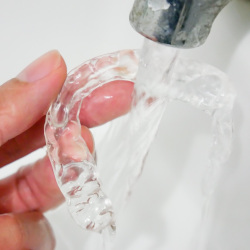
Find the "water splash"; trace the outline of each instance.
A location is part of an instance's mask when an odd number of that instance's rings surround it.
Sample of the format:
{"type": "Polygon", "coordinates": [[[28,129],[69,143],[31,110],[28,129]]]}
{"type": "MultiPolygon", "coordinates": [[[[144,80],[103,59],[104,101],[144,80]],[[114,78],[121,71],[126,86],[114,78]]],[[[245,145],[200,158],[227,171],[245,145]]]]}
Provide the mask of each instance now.
{"type": "Polygon", "coordinates": [[[233,131],[232,111],[235,97],[235,93],[229,80],[225,74],[214,67],[203,63],[197,62],[187,59],[179,58],[176,63],[175,71],[173,72],[172,83],[168,91],[168,97],[172,100],[179,100],[190,104],[194,107],[201,110],[210,116],[212,121],[212,139],[210,151],[208,159],[204,161],[204,166],[207,162],[206,170],[203,175],[202,186],[200,187],[203,192],[203,204],[201,214],[200,225],[197,225],[197,230],[193,238],[194,238],[189,249],[194,249],[201,250],[206,249],[207,239],[209,227],[209,212],[213,195],[214,192],[220,179],[223,168],[230,155],[232,147],[233,131]]]}

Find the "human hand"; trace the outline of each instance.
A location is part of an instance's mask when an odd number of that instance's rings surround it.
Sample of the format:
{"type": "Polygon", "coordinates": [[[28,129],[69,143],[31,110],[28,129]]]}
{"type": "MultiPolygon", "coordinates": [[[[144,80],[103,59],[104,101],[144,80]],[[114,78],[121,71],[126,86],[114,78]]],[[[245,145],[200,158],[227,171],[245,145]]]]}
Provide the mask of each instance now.
{"type": "MultiPolygon", "coordinates": [[[[15,78],[0,86],[0,168],[24,156],[45,145],[43,126],[44,128],[45,115],[51,103],[57,96],[66,78],[66,66],[63,59],[57,51],[51,51],[38,59],[30,65],[15,78]]],[[[15,174],[0,181],[0,249],[16,250],[21,249],[54,249],[55,243],[52,230],[48,222],[42,213],[60,204],[64,199],[55,181],[54,176],[48,157],[47,156],[33,164],[22,168],[15,174]]],[[[82,124],[82,135],[92,153],[94,150],[94,143],[91,133],[87,127],[91,127],[102,124],[127,112],[130,108],[133,85],[131,82],[119,82],[115,81],[107,84],[94,91],[90,96],[84,100],[80,115],[80,119],[82,124]]]]}

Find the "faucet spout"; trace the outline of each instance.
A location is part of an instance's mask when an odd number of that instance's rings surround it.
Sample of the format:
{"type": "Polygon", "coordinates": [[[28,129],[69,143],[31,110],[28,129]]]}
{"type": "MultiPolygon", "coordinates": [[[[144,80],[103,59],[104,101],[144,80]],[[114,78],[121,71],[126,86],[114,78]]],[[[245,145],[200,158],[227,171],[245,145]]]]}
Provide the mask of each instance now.
{"type": "Polygon", "coordinates": [[[130,16],[130,22],[131,24],[137,32],[150,39],[157,42],[181,48],[190,48],[197,47],[203,44],[210,32],[210,30],[214,20],[218,14],[231,0],[135,0],[130,16]]]}

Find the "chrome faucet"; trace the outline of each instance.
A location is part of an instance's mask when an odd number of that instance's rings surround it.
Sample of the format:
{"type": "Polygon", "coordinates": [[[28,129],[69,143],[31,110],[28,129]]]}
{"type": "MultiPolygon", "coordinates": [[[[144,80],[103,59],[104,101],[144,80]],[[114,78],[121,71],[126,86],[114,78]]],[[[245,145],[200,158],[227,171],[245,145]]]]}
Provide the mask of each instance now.
{"type": "Polygon", "coordinates": [[[231,0],[135,0],[130,16],[130,22],[136,31],[148,38],[154,41],[180,48],[190,48],[197,47],[204,43],[210,32],[211,27],[214,20],[218,14],[231,0]]]}

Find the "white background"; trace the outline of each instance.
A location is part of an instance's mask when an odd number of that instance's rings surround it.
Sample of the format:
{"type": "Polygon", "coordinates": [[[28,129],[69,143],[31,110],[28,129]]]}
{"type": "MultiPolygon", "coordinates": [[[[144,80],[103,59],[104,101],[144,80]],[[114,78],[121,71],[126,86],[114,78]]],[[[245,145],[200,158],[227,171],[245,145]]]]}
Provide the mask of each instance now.
{"type": "MultiPolygon", "coordinates": [[[[195,189],[201,174],[201,169],[205,164],[211,137],[210,130],[210,118],[204,114],[182,103],[170,103],[167,108],[156,139],[152,146],[145,168],[144,173],[134,190],[130,202],[121,216],[120,228],[117,237],[116,249],[123,250],[159,250],[163,249],[176,250],[184,250],[189,249],[190,239],[195,240],[195,222],[199,220],[200,212],[200,201],[196,196],[195,189]]],[[[37,57],[51,49],[58,49],[65,59],[68,69],[72,69],[84,61],[93,57],[121,49],[132,48],[139,48],[142,43],[142,37],[131,28],[128,18],[134,0],[98,0],[84,1],[50,0],[36,1],[26,0],[18,1],[11,0],[5,1],[1,0],[0,17],[0,83],[4,82],[18,74],[24,67],[37,57]]],[[[250,113],[250,2],[245,0],[238,0],[231,3],[223,10],[216,20],[211,33],[205,45],[196,49],[186,50],[181,53],[191,58],[212,64],[227,73],[234,83],[237,95],[234,113],[235,135],[233,151],[214,196],[212,203],[213,210],[210,215],[211,229],[208,233],[208,243],[205,249],[218,250],[246,250],[250,248],[250,113]]],[[[101,248],[86,245],[91,235],[82,232],[71,220],[65,208],[65,206],[47,214],[56,234],[58,250],[77,249],[92,250],[101,248]]],[[[2,177],[16,167],[12,165],[0,172],[2,177]]],[[[28,162],[27,158],[20,163],[28,162]]]]}

